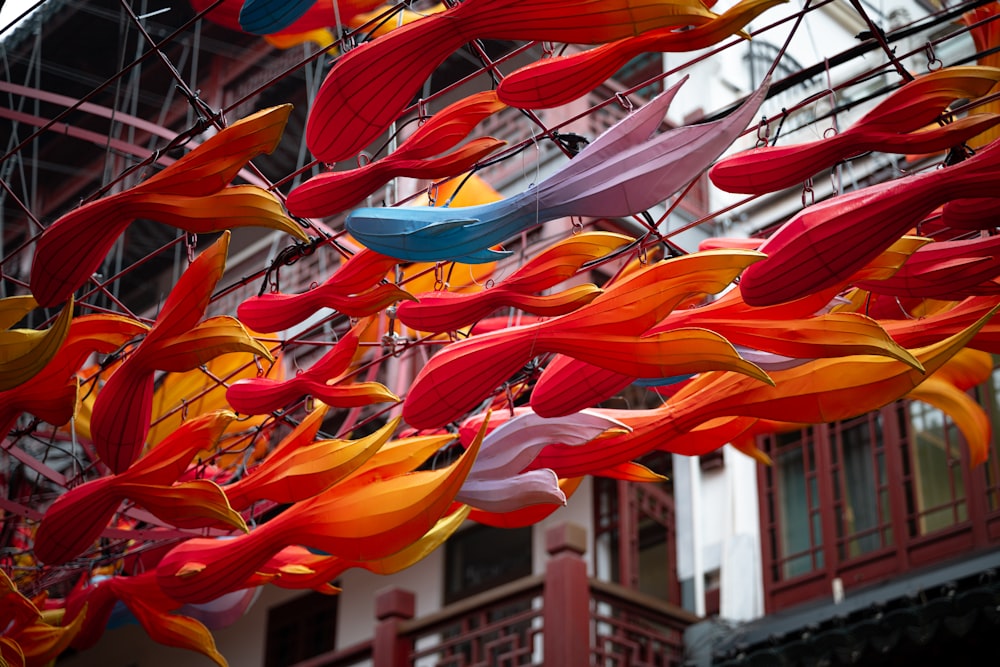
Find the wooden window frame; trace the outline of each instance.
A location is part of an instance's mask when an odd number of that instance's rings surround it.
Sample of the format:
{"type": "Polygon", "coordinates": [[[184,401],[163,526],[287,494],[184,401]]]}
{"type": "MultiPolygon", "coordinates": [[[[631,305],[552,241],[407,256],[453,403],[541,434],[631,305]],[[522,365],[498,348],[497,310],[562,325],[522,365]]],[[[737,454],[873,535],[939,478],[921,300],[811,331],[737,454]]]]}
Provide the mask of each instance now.
{"type": "MultiPolygon", "coordinates": [[[[781,532],[780,491],[776,466],[760,466],[758,470],[759,507],[766,611],[770,613],[812,600],[831,597],[834,580],[839,578],[846,589],[873,584],[906,572],[980,549],[995,548],[1000,544],[1000,507],[990,509],[988,493],[1000,493],[1000,468],[1000,463],[994,460],[974,469],[969,467],[968,448],[961,442],[959,466],[964,491],[965,517],[944,528],[923,534],[917,529],[919,516],[907,494],[913,494],[915,472],[910,457],[915,443],[908,402],[900,401],[864,416],[838,424],[813,425],[811,443],[815,461],[815,482],[818,502],[808,508],[819,512],[820,535],[811,537],[810,544],[814,557],[812,570],[787,578],[781,569],[790,556],[781,554],[781,532]],[[877,526],[865,534],[879,534],[881,545],[861,553],[853,552],[847,545],[860,534],[845,532],[845,511],[843,446],[837,435],[866,419],[869,424],[880,424],[880,445],[872,448],[871,457],[882,455],[885,478],[876,481],[877,526]],[[814,555],[822,553],[821,563],[814,555]]],[[[757,444],[776,461],[780,453],[775,436],[762,436],[757,444]]],[[[799,444],[807,458],[809,439],[799,444]]]]}

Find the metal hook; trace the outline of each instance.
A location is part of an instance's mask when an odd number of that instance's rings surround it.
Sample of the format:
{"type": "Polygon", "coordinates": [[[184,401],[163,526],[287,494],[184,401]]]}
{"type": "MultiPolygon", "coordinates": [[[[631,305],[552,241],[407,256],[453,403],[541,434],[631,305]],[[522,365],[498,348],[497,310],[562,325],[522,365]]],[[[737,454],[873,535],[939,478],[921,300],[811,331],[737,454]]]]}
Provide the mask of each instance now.
{"type": "Polygon", "coordinates": [[[815,203],[815,195],[812,178],[810,177],[804,182],[801,197],[802,206],[805,207],[815,203]],[[807,196],[809,200],[807,204],[807,196]]]}
{"type": "Polygon", "coordinates": [[[634,109],[634,106],[631,100],[620,92],[615,94],[615,98],[620,105],[622,106],[627,113],[631,113],[634,109]]]}
{"type": "Polygon", "coordinates": [[[770,134],[770,128],[767,116],[766,115],[761,117],[757,130],[757,140],[756,147],[760,148],[768,145],[770,134]]]}
{"type": "Polygon", "coordinates": [[[423,97],[417,100],[417,107],[418,125],[423,125],[430,116],[426,109],[426,101],[423,97]]]}
{"type": "Polygon", "coordinates": [[[435,282],[434,285],[434,291],[440,291],[446,289],[447,285],[446,277],[444,271],[444,263],[440,262],[436,262],[434,269],[435,282]]]}
{"type": "Polygon", "coordinates": [[[580,233],[584,230],[584,226],[583,222],[582,217],[578,216],[572,216],[571,219],[572,228],[572,232],[575,236],[580,233]]]}
{"type": "Polygon", "coordinates": [[[345,54],[358,46],[357,35],[347,27],[345,26],[342,30],[338,40],[341,54],[345,54]]]}
{"type": "Polygon", "coordinates": [[[406,349],[406,340],[394,332],[390,332],[383,335],[381,341],[383,353],[399,358],[406,349]]]}
{"type": "Polygon", "coordinates": [[[189,232],[186,233],[185,241],[187,252],[187,258],[189,263],[193,262],[195,257],[194,252],[197,246],[198,239],[196,234],[189,232]]]}
{"type": "Polygon", "coordinates": [[[371,163],[372,159],[371,155],[364,151],[360,151],[356,158],[358,167],[363,167],[371,163]]]}
{"type": "Polygon", "coordinates": [[[937,57],[932,42],[928,41],[925,46],[925,54],[927,58],[927,70],[930,72],[938,70],[943,66],[943,62],[937,57]]]}

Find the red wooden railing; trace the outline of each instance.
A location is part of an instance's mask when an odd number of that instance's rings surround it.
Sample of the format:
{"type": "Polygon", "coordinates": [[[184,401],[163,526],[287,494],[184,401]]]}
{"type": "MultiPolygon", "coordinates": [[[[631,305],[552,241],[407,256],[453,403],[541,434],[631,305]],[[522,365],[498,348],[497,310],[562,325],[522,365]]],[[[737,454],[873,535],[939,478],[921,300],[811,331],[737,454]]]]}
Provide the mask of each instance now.
{"type": "Polygon", "coordinates": [[[580,526],[565,524],[550,529],[545,537],[549,557],[544,574],[524,578],[448,606],[435,613],[414,619],[415,595],[397,587],[382,590],[376,600],[375,638],[298,663],[293,667],[351,667],[370,664],[376,667],[498,667],[515,666],[580,667],[585,664],[606,667],[677,667],[683,663],[683,630],[699,618],[678,607],[609,582],[588,578],[584,555],[587,536],[580,526]]]}

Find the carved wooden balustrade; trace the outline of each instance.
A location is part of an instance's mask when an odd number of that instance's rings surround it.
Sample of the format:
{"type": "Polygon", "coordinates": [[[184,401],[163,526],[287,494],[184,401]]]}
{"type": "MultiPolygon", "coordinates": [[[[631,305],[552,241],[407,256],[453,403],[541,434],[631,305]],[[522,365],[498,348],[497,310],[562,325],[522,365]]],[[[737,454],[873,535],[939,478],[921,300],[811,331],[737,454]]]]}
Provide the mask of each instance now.
{"type": "Polygon", "coordinates": [[[375,638],[298,663],[294,667],[503,667],[525,666],[566,667],[679,667],[683,662],[683,631],[699,618],[678,607],[609,582],[588,578],[584,559],[586,532],[579,526],[564,524],[549,530],[545,537],[549,557],[544,574],[526,577],[456,603],[416,619],[414,594],[396,587],[382,590],[376,600],[375,638]]]}

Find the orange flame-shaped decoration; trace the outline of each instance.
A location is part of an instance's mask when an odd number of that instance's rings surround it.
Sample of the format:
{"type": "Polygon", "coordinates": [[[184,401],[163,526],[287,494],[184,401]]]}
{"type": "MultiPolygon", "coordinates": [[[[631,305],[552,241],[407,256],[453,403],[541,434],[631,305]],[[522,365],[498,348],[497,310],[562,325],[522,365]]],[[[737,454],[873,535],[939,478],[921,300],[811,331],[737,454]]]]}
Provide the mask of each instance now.
{"type": "Polygon", "coordinates": [[[238,318],[251,329],[261,332],[274,332],[289,328],[306,319],[324,307],[336,310],[350,317],[363,317],[372,315],[396,301],[415,299],[412,295],[394,284],[383,281],[385,274],[400,261],[365,248],[355,254],[320,285],[306,292],[294,295],[277,292],[266,293],[245,300],[237,309],[238,318]]]}
{"type": "Polygon", "coordinates": [[[271,153],[277,146],[291,110],[290,104],[261,111],[230,125],[160,172],[126,191],[96,200],[64,215],[46,229],[37,242],[31,270],[30,288],[41,305],[52,306],[66,299],[96,271],[118,237],[135,218],[148,218],[197,234],[217,232],[238,227],[257,226],[283,231],[304,241],[310,240],[300,226],[287,217],[278,199],[272,194],[256,186],[229,184],[249,160],[262,153],[271,153]]]}
{"type": "Polygon", "coordinates": [[[609,232],[585,232],[560,241],[525,263],[501,282],[481,292],[466,294],[440,291],[420,294],[416,303],[403,303],[397,308],[398,319],[408,326],[419,331],[440,333],[470,325],[503,306],[511,306],[539,316],[554,316],[568,313],[596,298],[602,292],[592,284],[579,285],[554,294],[535,297],[536,292],[548,289],[573,276],[584,263],[597,259],[632,241],[629,237],[609,232]]]}
{"type": "Polygon", "coordinates": [[[264,414],[281,408],[307,395],[311,395],[328,405],[339,407],[355,407],[383,401],[394,402],[399,399],[382,384],[377,382],[353,382],[350,365],[357,351],[362,333],[371,325],[371,320],[362,320],[345,334],[334,346],[307,370],[284,381],[277,381],[263,377],[241,379],[233,383],[227,391],[227,399],[236,411],[245,414],[264,414]]]}
{"type": "Polygon", "coordinates": [[[232,509],[219,486],[210,480],[197,480],[175,483],[187,467],[195,453],[214,444],[235,415],[223,412],[205,415],[184,424],[171,436],[121,474],[98,478],[75,487],[60,496],[46,512],[35,536],[35,554],[41,561],[51,564],[62,563],[80,554],[96,539],[115,513],[124,498],[130,498],[161,519],[179,528],[197,528],[209,526],[223,526],[246,530],[245,521],[232,509]]]}
{"type": "Polygon", "coordinates": [[[214,287],[223,274],[229,241],[228,231],[192,262],[168,296],[156,321],[143,341],[108,379],[95,401],[91,423],[91,432],[95,446],[103,461],[116,473],[122,473],[138,456],[150,427],[155,370],[178,372],[188,371],[221,354],[232,352],[249,352],[271,359],[269,351],[249,335],[238,321],[228,316],[213,317],[203,321],[214,287]]]}

